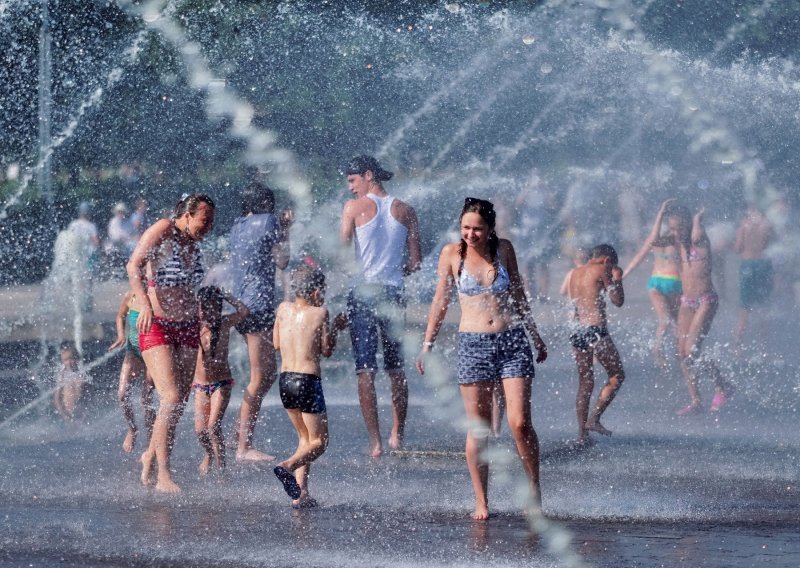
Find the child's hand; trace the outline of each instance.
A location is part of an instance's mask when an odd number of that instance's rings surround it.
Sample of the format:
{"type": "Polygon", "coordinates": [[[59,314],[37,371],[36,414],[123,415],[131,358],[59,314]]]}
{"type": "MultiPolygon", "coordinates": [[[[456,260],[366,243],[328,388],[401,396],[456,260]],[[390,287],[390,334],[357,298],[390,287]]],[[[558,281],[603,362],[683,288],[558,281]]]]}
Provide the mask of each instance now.
{"type": "Polygon", "coordinates": [[[669,198],[664,201],[661,206],[659,212],[660,215],[663,215],[670,204],[678,200],[675,198],[669,198]]]}
{"type": "Polygon", "coordinates": [[[612,281],[617,281],[617,282],[622,280],[624,275],[623,274],[623,270],[618,266],[613,266],[611,270],[612,281]]]}
{"type": "Polygon", "coordinates": [[[112,351],[113,350],[124,345],[126,340],[125,336],[121,335],[118,335],[115,341],[109,346],[108,351],[112,351]]]}
{"type": "Polygon", "coordinates": [[[546,345],[539,335],[537,334],[533,336],[533,344],[537,351],[536,363],[543,363],[547,359],[548,353],[546,345]]]}
{"type": "Polygon", "coordinates": [[[702,222],[703,216],[704,216],[705,208],[701,207],[697,212],[694,217],[694,220],[699,223],[702,222]]]}
{"type": "Polygon", "coordinates": [[[333,328],[338,331],[346,329],[349,324],[349,320],[346,313],[342,312],[337,315],[334,319],[333,324],[333,328]]]}

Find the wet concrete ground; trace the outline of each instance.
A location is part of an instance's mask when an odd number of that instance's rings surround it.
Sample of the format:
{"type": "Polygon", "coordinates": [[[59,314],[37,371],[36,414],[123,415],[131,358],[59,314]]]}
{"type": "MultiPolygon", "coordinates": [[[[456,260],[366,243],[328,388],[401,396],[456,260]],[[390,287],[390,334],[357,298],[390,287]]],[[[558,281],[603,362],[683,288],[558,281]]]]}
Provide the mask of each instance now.
{"type": "MultiPolygon", "coordinates": [[[[173,467],[184,492],[177,497],[161,495],[139,485],[136,457],[122,454],[123,419],[113,404],[116,364],[99,368],[81,424],[64,427],[45,405],[0,429],[0,566],[231,566],[562,566],[572,557],[589,566],[800,566],[800,434],[797,430],[800,355],[781,339],[800,331],[797,322],[776,312],[746,358],[734,361],[726,345],[735,312],[721,313],[708,347],[737,387],[737,394],[720,414],[678,419],[673,411],[687,401],[678,372],[659,373],[651,366],[647,347],[653,327],[645,306],[634,301],[628,311],[614,312],[613,331],[629,374],[604,423],[615,433],[584,452],[573,452],[575,375],[565,344],[565,331],[553,324],[559,313],[555,308],[543,316],[543,334],[551,346],[550,361],[538,367],[533,396],[534,423],[542,443],[542,486],[549,529],[536,535],[522,513],[524,479],[507,432],[493,446],[490,498],[494,517],[484,524],[468,520],[473,498],[463,456],[463,410],[452,382],[437,386],[430,379],[409,373],[411,399],[405,452],[375,460],[365,456],[366,436],[357,404],[346,339],[334,361],[325,364],[324,386],[329,406],[331,441],[328,452],[315,464],[311,488],[321,507],[313,510],[294,511],[269,467],[231,465],[225,477],[200,478],[195,471],[202,454],[192,431],[190,409],[179,427],[173,467]]],[[[273,389],[256,432],[261,446],[283,457],[293,449],[294,433],[273,389]]],[[[385,376],[378,378],[384,434],[390,417],[385,376]]],[[[438,347],[445,368],[453,368],[452,338],[443,337],[438,347]]],[[[241,381],[225,422],[229,434],[242,386],[241,381]]],[[[16,397],[7,395],[2,417],[8,416],[16,397]]],[[[709,399],[711,384],[702,382],[702,393],[709,399]]],[[[2,355],[3,367],[20,363],[2,355]]]]}

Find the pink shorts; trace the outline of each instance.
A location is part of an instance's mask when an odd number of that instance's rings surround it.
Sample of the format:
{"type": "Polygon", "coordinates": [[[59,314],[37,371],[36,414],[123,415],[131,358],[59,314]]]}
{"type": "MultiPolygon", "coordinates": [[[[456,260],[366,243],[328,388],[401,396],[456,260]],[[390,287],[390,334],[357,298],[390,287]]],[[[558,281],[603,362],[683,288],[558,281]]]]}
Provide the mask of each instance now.
{"type": "Polygon", "coordinates": [[[139,333],[139,339],[140,349],[143,352],[151,348],[163,345],[169,345],[173,347],[179,347],[183,346],[193,349],[198,349],[200,344],[200,325],[198,320],[176,321],[163,318],[154,315],[150,329],[147,333],[139,333]]]}

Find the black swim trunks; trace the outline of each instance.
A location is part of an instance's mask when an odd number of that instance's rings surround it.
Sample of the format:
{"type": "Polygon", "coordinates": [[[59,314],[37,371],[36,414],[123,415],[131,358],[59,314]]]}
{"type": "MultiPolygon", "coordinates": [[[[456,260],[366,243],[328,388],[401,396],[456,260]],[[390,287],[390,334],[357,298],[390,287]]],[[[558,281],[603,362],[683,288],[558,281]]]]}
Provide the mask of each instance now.
{"type": "Polygon", "coordinates": [[[606,326],[587,326],[579,329],[570,335],[570,342],[575,349],[585,352],[593,348],[595,344],[603,338],[610,335],[606,326]]]}
{"type": "Polygon", "coordinates": [[[285,409],[298,409],[304,413],[317,414],[327,412],[320,377],[310,374],[290,372],[281,372],[279,380],[279,388],[281,400],[285,409]]]}

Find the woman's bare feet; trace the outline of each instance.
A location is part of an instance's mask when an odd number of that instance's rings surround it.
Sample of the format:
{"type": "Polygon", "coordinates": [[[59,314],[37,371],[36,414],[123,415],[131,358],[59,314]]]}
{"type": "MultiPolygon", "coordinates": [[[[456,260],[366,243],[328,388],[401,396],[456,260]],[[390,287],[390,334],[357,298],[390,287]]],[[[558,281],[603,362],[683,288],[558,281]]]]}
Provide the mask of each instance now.
{"type": "Polygon", "coordinates": [[[130,427],[121,447],[125,453],[131,453],[135,447],[136,435],[137,433],[135,429],[130,429],[130,427]]]}
{"type": "Polygon", "coordinates": [[[241,452],[237,451],[235,458],[237,462],[269,462],[274,460],[275,456],[250,448],[241,452]]]}
{"type": "Polygon", "coordinates": [[[482,504],[476,503],[476,507],[474,511],[470,514],[471,520],[482,521],[487,520],[489,517],[488,507],[486,504],[482,504]]]}
{"type": "Polygon", "coordinates": [[[396,434],[392,434],[389,439],[388,442],[389,447],[394,450],[398,450],[402,448],[403,444],[403,437],[396,434]]]}
{"type": "Polygon", "coordinates": [[[163,476],[161,475],[158,476],[158,480],[155,486],[155,489],[160,492],[167,493],[180,493],[181,489],[171,478],[169,474],[163,476]]]}
{"type": "Polygon", "coordinates": [[[381,457],[383,453],[382,446],[380,442],[378,442],[378,443],[374,445],[369,449],[369,453],[370,457],[375,458],[381,457]]]}
{"type": "Polygon", "coordinates": [[[209,471],[210,467],[211,460],[210,455],[206,454],[203,459],[200,463],[198,469],[201,475],[207,475],[209,471]]]}
{"type": "Polygon", "coordinates": [[[140,462],[142,463],[142,467],[141,480],[143,485],[152,485],[154,482],[153,476],[154,472],[154,462],[155,454],[149,450],[144,452],[140,458],[140,462]]]}
{"type": "Polygon", "coordinates": [[[591,431],[607,436],[611,436],[612,432],[604,427],[598,420],[590,420],[585,424],[585,429],[591,431]]]}

